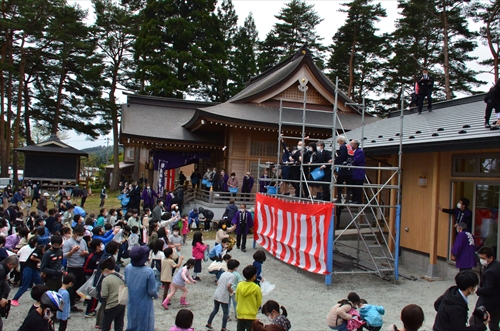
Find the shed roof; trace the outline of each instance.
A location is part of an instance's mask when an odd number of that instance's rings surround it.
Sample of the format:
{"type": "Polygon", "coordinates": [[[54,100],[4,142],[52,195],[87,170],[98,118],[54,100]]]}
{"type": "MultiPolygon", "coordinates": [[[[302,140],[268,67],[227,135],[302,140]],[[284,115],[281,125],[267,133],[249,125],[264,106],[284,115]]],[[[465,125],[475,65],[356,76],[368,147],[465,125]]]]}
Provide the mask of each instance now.
{"type": "Polygon", "coordinates": [[[17,151],[25,153],[51,153],[55,154],[78,155],[88,157],[87,153],[79,150],[63,142],[55,135],[51,135],[48,139],[38,144],[34,145],[30,145],[16,149],[17,151]]]}
{"type": "MultiPolygon", "coordinates": [[[[419,116],[415,108],[405,111],[403,118],[402,143],[404,152],[421,152],[474,149],[478,146],[490,148],[500,148],[500,130],[492,130],[484,128],[484,115],[485,103],[483,102],[484,94],[469,97],[436,103],[434,103],[432,112],[425,111],[419,116]]],[[[398,152],[400,142],[401,122],[398,112],[394,112],[387,118],[364,126],[364,134],[363,149],[371,154],[389,154],[398,152]]],[[[361,127],[345,134],[348,139],[360,139],[363,131],[361,127]]],[[[494,112],[490,122],[494,120],[494,112]]]]}

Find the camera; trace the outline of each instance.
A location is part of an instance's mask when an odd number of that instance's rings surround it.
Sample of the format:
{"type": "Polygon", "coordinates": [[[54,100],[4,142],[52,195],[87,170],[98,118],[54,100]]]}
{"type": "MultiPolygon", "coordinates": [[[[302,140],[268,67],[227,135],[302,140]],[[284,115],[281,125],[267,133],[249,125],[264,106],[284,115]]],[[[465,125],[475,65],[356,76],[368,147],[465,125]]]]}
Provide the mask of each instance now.
{"type": "Polygon", "coordinates": [[[488,318],[488,313],[485,307],[484,306],[480,306],[474,309],[473,316],[474,316],[479,320],[483,322],[487,320],[488,318]]]}

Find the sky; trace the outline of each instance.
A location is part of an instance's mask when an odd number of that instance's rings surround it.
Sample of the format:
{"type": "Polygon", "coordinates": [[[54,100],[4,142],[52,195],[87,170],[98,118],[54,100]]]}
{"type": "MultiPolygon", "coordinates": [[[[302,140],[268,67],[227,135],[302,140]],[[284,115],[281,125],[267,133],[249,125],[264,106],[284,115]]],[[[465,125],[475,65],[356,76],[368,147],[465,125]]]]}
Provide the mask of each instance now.
{"type": "MultiPolygon", "coordinates": [[[[263,40],[274,24],[278,20],[273,16],[278,14],[285,4],[291,1],[271,0],[233,0],[233,4],[239,19],[238,24],[243,25],[245,19],[252,11],[257,29],[259,33],[259,39],[263,40]]],[[[339,12],[342,3],[348,2],[348,0],[336,1],[338,0],[305,0],[309,4],[313,4],[318,15],[324,19],[317,27],[317,34],[323,38],[323,43],[327,45],[331,44],[332,38],[338,28],[344,24],[347,14],[339,12]]],[[[382,7],[386,9],[387,17],[382,19],[377,25],[381,33],[394,31],[395,21],[399,16],[396,0],[380,1],[382,7]]],[[[111,138],[110,144],[112,144],[112,135],[104,136],[95,141],[89,141],[83,136],[72,132],[69,139],[65,142],[79,149],[97,146],[101,145],[105,146],[107,142],[106,138],[111,138]]],[[[487,47],[479,43],[479,46],[472,55],[480,57],[478,61],[491,56],[487,47]]],[[[92,20],[92,8],[90,0],[68,0],[69,3],[77,3],[84,9],[89,9],[89,20],[92,20]]],[[[484,91],[488,90],[492,81],[492,75],[488,74],[482,74],[478,76],[481,80],[489,82],[478,90],[484,91]]],[[[486,68],[471,62],[470,67],[476,70],[485,70],[486,68]]],[[[478,30],[479,24],[471,21],[469,26],[471,30],[478,30]]],[[[119,100],[124,103],[126,98],[122,97],[119,100]]]]}

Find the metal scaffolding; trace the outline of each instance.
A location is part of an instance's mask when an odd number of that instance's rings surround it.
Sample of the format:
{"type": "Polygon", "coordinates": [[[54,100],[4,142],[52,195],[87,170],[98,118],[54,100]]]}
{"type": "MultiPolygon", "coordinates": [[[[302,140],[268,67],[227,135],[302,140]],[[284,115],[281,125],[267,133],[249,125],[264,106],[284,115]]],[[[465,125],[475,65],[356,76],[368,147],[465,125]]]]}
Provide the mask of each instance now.
{"type": "MultiPolygon", "coordinates": [[[[399,222],[401,189],[400,185],[401,167],[403,120],[403,113],[401,108],[401,127],[398,166],[390,166],[360,167],[345,165],[335,165],[331,163],[314,163],[305,165],[309,167],[331,166],[331,180],[327,182],[315,180],[314,184],[330,185],[330,202],[334,203],[334,214],[340,215],[345,214],[339,220],[335,219],[335,224],[339,225],[347,219],[347,223],[335,230],[333,244],[334,249],[333,256],[333,274],[347,274],[366,273],[375,274],[382,278],[388,278],[394,276],[393,280],[398,280],[398,261],[394,257],[399,255],[399,222]],[[365,174],[365,182],[362,186],[364,202],[357,204],[350,202],[348,196],[343,194],[341,200],[334,199],[335,190],[350,190],[361,187],[357,185],[337,184],[334,171],[340,168],[362,168],[376,173],[377,177],[374,181],[365,174]]],[[[273,164],[259,164],[259,180],[264,181],[271,187],[276,188],[276,195],[284,199],[316,201],[312,195],[309,186],[311,182],[304,172],[304,162],[300,162],[300,180],[282,179],[280,173],[284,166],[290,166],[281,162],[282,139],[292,139],[301,141],[305,149],[306,128],[332,129],[332,137],[330,143],[326,142],[325,148],[331,152],[333,161],[337,149],[336,142],[336,137],[341,134],[350,140],[349,133],[345,131],[338,114],[339,78],[335,84],[335,102],[333,106],[331,123],[311,125],[307,123],[307,115],[314,112],[325,112],[321,110],[307,109],[307,79],[299,79],[298,89],[303,93],[303,108],[285,107],[280,99],[277,162],[273,164]],[[283,115],[290,110],[302,110],[302,122],[285,121],[283,115]],[[299,196],[283,195],[280,191],[280,187],[291,184],[298,184],[299,196]],[[283,126],[290,126],[301,127],[301,137],[283,136],[283,126]],[[260,169],[272,167],[269,179],[260,179],[260,169]],[[304,191],[308,195],[302,197],[304,191]]],[[[353,106],[361,111],[362,118],[360,143],[362,148],[364,129],[365,103],[363,98],[363,104],[349,103],[344,104],[353,106]]]]}

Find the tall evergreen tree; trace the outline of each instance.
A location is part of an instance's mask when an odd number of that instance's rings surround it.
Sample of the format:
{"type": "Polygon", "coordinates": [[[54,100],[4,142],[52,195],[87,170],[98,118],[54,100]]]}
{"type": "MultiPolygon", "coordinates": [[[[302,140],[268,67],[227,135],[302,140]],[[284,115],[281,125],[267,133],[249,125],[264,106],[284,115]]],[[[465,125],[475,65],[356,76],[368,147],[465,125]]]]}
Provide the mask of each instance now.
{"type": "Polygon", "coordinates": [[[489,67],[493,75],[493,82],[497,82],[500,77],[500,4],[500,0],[495,0],[483,1],[475,0],[472,6],[471,15],[475,22],[481,22],[482,24],[479,32],[483,43],[487,46],[491,54],[491,58],[481,61],[480,64],[489,67]]]}
{"type": "Polygon", "coordinates": [[[327,48],[321,44],[322,39],[316,32],[316,26],[323,21],[314,9],[314,5],[309,5],[303,0],[293,0],[284,6],[278,15],[274,15],[279,21],[273,25],[273,29],[268,34],[260,46],[259,63],[259,68],[261,72],[266,70],[278,63],[284,58],[293,54],[302,46],[307,43],[308,47],[316,58],[317,65],[322,68],[324,67],[324,54],[327,48]]]}
{"type": "Polygon", "coordinates": [[[211,75],[210,68],[216,59],[220,59],[223,46],[223,39],[220,27],[220,23],[215,13],[216,1],[170,0],[163,1],[149,0],[145,7],[141,12],[141,29],[135,45],[135,56],[138,67],[138,77],[143,81],[142,92],[160,96],[183,98],[185,93],[203,99],[207,99],[206,87],[210,84],[211,75]]]}
{"type": "Polygon", "coordinates": [[[479,86],[482,82],[476,78],[477,72],[469,68],[468,63],[478,59],[470,54],[478,46],[475,40],[477,33],[470,31],[466,17],[466,8],[464,3],[460,1],[448,0],[436,0],[435,5],[435,14],[429,10],[429,13],[437,16],[440,24],[436,27],[443,37],[442,46],[442,54],[440,57],[442,64],[444,76],[444,86],[446,99],[450,100],[459,92],[472,93],[472,86],[479,86]]]}
{"type": "MultiPolygon", "coordinates": [[[[439,54],[441,50],[442,36],[435,28],[437,21],[435,15],[429,15],[428,10],[434,7],[433,0],[399,0],[398,7],[401,12],[401,18],[396,20],[396,28],[384,44],[384,48],[389,51],[388,62],[381,70],[384,77],[383,92],[387,97],[381,101],[383,112],[400,108],[401,98],[405,99],[407,104],[410,101],[408,97],[413,89],[417,78],[423,68],[430,68],[434,75],[441,76],[439,54]]],[[[437,83],[434,95],[437,100],[445,98],[437,83]]]]}
{"type": "Polygon", "coordinates": [[[119,84],[124,85],[133,75],[133,44],[138,31],[134,28],[138,26],[137,21],[137,17],[128,6],[120,6],[116,4],[111,0],[92,0],[93,2],[96,19],[94,26],[98,47],[104,56],[104,77],[109,87],[108,102],[106,106],[106,114],[105,118],[112,123],[113,143],[113,156],[114,164],[112,181],[110,187],[111,190],[116,190],[121,179],[119,164],[119,148],[118,125],[121,115],[120,108],[116,99],[116,92],[119,84]]]}
{"type": "Polygon", "coordinates": [[[257,60],[258,38],[258,34],[252,12],[250,13],[244,21],[244,25],[239,28],[234,39],[234,46],[235,50],[232,55],[231,62],[230,80],[229,87],[231,95],[235,95],[244,88],[249,79],[257,73],[257,60]]]}
{"type": "Polygon", "coordinates": [[[375,34],[378,30],[375,25],[381,18],[386,16],[385,10],[381,7],[380,3],[373,5],[371,0],[354,0],[353,2],[341,4],[346,8],[339,11],[347,13],[347,19],[344,25],[340,27],[336,34],[332,37],[334,43],[330,46],[332,53],[328,63],[331,80],[338,76],[347,86],[347,95],[358,103],[362,103],[362,98],[380,88],[380,80],[382,76],[378,73],[383,65],[382,45],[385,37],[375,34]]]}

